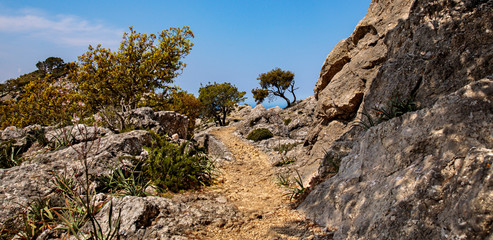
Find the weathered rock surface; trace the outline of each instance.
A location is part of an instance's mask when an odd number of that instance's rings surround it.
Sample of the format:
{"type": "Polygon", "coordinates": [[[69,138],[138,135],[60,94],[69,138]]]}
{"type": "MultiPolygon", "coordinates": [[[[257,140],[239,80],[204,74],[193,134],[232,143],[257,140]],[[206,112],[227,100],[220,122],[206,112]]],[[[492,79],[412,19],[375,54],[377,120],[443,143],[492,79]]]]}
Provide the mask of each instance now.
{"type": "MultiPolygon", "coordinates": [[[[20,129],[9,127],[0,133],[2,141],[13,141],[16,147],[22,147],[24,160],[22,165],[6,169],[0,169],[0,229],[7,226],[16,226],[21,223],[13,222],[18,214],[35,199],[48,197],[54,201],[59,201],[59,197],[55,194],[54,173],[77,178],[83,177],[83,158],[87,159],[89,172],[92,181],[103,174],[109,174],[114,169],[122,165],[131,164],[121,157],[131,157],[137,159],[147,159],[147,152],[143,147],[151,144],[152,136],[147,130],[136,130],[119,134],[115,134],[105,128],[84,125],[79,124],[62,128],[46,127],[35,125],[20,129]],[[43,146],[38,143],[36,138],[44,134],[47,146],[43,146]]],[[[173,133],[177,136],[187,136],[188,120],[185,116],[171,112],[159,112],[155,113],[150,109],[135,109],[130,119],[135,127],[142,128],[149,127],[160,133],[165,132],[169,134],[173,133]]],[[[132,214],[123,209],[124,216],[132,214]]]]}
{"type": "Polygon", "coordinates": [[[451,0],[378,1],[373,0],[366,16],[359,24],[351,36],[337,44],[326,59],[314,90],[317,101],[317,124],[311,128],[305,141],[305,146],[310,149],[310,159],[322,159],[318,173],[323,182],[315,188],[300,207],[305,214],[323,225],[336,229],[335,239],[493,239],[492,211],[491,206],[493,195],[491,166],[493,143],[492,127],[493,104],[492,100],[493,52],[493,1],[451,0]],[[412,100],[422,109],[380,124],[367,130],[356,126],[363,112],[369,112],[396,98],[412,100]],[[337,175],[324,181],[336,171],[340,167],[337,175]]]}
{"type": "Polygon", "coordinates": [[[328,56],[323,65],[319,79],[314,89],[315,93],[315,97],[318,101],[317,106],[317,113],[326,121],[337,119],[349,119],[354,116],[361,103],[366,88],[376,76],[380,67],[387,57],[387,47],[384,42],[386,34],[398,24],[399,19],[407,18],[413,1],[395,1],[385,0],[383,1],[372,1],[366,17],[358,23],[355,30],[351,36],[337,44],[328,56]]]}
{"type": "Polygon", "coordinates": [[[493,164],[493,79],[485,79],[470,84],[454,93],[440,99],[432,107],[398,117],[369,129],[354,146],[348,156],[344,157],[338,174],[317,186],[298,209],[320,224],[338,229],[334,239],[483,239],[493,237],[493,173],[491,165],[493,164]]]}
{"type": "Polygon", "coordinates": [[[170,136],[174,134],[178,134],[181,139],[186,139],[189,122],[189,120],[187,116],[171,111],[163,111],[155,112],[149,107],[145,107],[132,110],[129,114],[129,121],[132,126],[136,128],[145,129],[151,129],[157,133],[161,134],[166,133],[170,136]]]}
{"type": "MultiPolygon", "coordinates": [[[[323,150],[342,157],[347,154],[347,147],[357,140],[362,130],[354,127],[355,123],[362,118],[361,112],[369,112],[394,98],[413,99],[421,108],[432,106],[439,97],[449,94],[468,84],[493,74],[493,13],[491,0],[479,1],[466,0],[462,1],[444,0],[437,1],[416,0],[412,1],[372,1],[366,16],[357,26],[352,35],[338,44],[328,56],[322,68],[320,77],[314,89],[317,102],[318,125],[309,131],[306,145],[312,148],[310,152],[311,158],[319,159],[323,150]]],[[[324,176],[327,166],[322,164],[320,171],[324,176]]]]}
{"type": "Polygon", "coordinates": [[[151,137],[150,132],[140,130],[119,134],[114,134],[104,137],[99,140],[93,140],[88,142],[84,142],[52,152],[39,151],[33,159],[29,159],[20,166],[4,169],[0,169],[0,207],[0,222],[4,223],[9,219],[13,217],[25,206],[32,200],[50,195],[55,189],[52,172],[60,174],[64,173],[78,177],[81,175],[83,166],[81,161],[78,158],[86,148],[87,155],[90,166],[90,174],[96,176],[107,173],[120,164],[119,157],[124,156],[132,156],[140,158],[147,153],[142,148],[143,145],[150,143],[151,137]]]}
{"type": "MultiPolygon", "coordinates": [[[[226,198],[219,196],[210,196],[191,194],[178,197],[171,199],[150,196],[145,198],[128,196],[121,198],[113,198],[113,212],[116,213],[121,209],[121,224],[119,233],[121,239],[188,239],[187,234],[197,228],[203,228],[211,224],[221,226],[237,221],[241,221],[242,216],[233,205],[225,202],[226,198]]],[[[97,218],[104,231],[107,232],[109,224],[109,212],[110,204],[106,204],[97,218]]],[[[113,216],[113,222],[117,218],[113,216]]],[[[85,228],[90,227],[87,224],[85,228]]]]}
{"type": "Polygon", "coordinates": [[[234,161],[234,156],[224,144],[213,135],[208,132],[218,128],[210,128],[203,132],[197,133],[194,137],[194,139],[200,147],[204,147],[207,151],[208,154],[214,158],[216,163],[220,163],[224,160],[229,161],[234,161]]]}

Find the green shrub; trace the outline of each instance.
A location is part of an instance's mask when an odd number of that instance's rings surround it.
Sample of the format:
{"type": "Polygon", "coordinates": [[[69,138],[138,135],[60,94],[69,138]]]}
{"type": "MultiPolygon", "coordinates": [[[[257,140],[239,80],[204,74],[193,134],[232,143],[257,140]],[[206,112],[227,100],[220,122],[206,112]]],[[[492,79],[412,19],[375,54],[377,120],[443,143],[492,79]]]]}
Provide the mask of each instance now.
{"type": "Polygon", "coordinates": [[[284,120],[284,125],[286,125],[286,126],[290,124],[292,121],[292,119],[290,118],[284,120]]]}
{"type": "Polygon", "coordinates": [[[247,137],[248,140],[252,140],[256,142],[259,141],[273,137],[273,135],[271,131],[267,129],[263,128],[258,128],[260,129],[256,129],[250,132],[247,137]]]}
{"type": "Polygon", "coordinates": [[[182,190],[194,189],[202,186],[209,185],[213,179],[213,166],[205,154],[202,154],[192,147],[187,142],[179,146],[173,143],[168,142],[159,137],[155,138],[155,147],[149,150],[148,167],[148,171],[153,183],[158,189],[158,191],[163,192],[169,191],[174,192],[178,192],[182,190]]]}

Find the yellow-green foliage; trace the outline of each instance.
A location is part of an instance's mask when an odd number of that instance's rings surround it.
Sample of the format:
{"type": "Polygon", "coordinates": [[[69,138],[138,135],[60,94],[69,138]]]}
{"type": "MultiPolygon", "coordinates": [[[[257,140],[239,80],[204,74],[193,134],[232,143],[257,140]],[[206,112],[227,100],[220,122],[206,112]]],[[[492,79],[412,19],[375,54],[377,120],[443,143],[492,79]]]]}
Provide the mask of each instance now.
{"type": "Polygon", "coordinates": [[[55,80],[63,76],[67,75],[68,72],[75,67],[74,63],[65,64],[62,58],[55,57],[50,57],[43,61],[39,61],[35,66],[39,69],[30,73],[22,75],[17,78],[8,80],[4,83],[0,85],[0,95],[11,93],[10,94],[16,95],[18,91],[21,91],[23,87],[30,83],[32,81],[38,80],[40,78],[45,78],[51,80],[55,80]]]}
{"type": "Polygon", "coordinates": [[[68,124],[74,113],[87,109],[86,105],[79,102],[85,102],[84,97],[72,89],[66,87],[56,86],[52,84],[44,79],[38,79],[32,81],[22,88],[22,93],[17,101],[11,101],[0,104],[0,126],[2,129],[8,126],[24,127],[33,124],[48,125],[62,123],[68,124]]]}
{"type": "Polygon", "coordinates": [[[151,94],[147,99],[139,104],[139,106],[147,106],[151,107],[156,111],[174,111],[188,116],[190,120],[189,129],[193,129],[196,119],[200,116],[203,106],[201,102],[192,94],[175,86],[168,89],[167,94],[151,94]]]}
{"type": "Polygon", "coordinates": [[[73,78],[82,92],[88,97],[92,106],[101,109],[110,106],[126,111],[137,107],[142,100],[155,93],[155,90],[164,89],[183,69],[185,65],[181,60],[189,53],[193,45],[189,39],[194,37],[192,31],[187,27],[164,30],[157,36],[153,34],[137,33],[131,26],[130,33],[125,33],[119,49],[114,52],[99,45],[95,48],[89,45],[89,50],[79,58],[78,69],[72,73],[73,78]]]}

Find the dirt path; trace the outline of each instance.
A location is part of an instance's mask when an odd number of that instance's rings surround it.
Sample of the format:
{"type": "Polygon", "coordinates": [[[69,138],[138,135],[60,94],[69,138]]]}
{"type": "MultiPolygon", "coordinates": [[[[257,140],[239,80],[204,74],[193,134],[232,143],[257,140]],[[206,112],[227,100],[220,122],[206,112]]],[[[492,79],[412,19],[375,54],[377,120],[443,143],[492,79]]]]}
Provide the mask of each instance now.
{"type": "Polygon", "coordinates": [[[239,209],[246,217],[245,221],[236,222],[225,226],[209,226],[192,235],[198,239],[231,239],[326,239],[324,231],[319,227],[302,218],[297,212],[289,207],[289,197],[283,189],[276,184],[276,178],[268,161],[268,156],[264,153],[233,134],[235,128],[227,127],[211,133],[224,143],[234,155],[236,160],[225,164],[221,169],[224,182],[214,186],[207,190],[222,194],[239,209]]]}

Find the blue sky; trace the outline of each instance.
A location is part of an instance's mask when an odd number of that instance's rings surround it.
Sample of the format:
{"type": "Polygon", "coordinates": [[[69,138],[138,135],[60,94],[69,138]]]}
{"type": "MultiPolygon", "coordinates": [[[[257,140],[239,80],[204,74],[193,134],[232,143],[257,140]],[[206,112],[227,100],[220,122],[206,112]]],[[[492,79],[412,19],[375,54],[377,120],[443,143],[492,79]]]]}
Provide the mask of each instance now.
{"type": "MultiPolygon", "coordinates": [[[[132,25],[137,32],[157,33],[170,27],[190,26],[196,37],[192,40],[195,45],[189,55],[184,60],[187,64],[183,74],[176,79],[175,84],[197,96],[201,83],[216,82],[231,82],[242,91],[246,91],[249,98],[246,102],[253,103],[250,90],[258,86],[258,75],[277,67],[294,72],[298,99],[302,99],[312,95],[324,59],[337,42],[349,36],[366,13],[371,0],[319,0],[315,1],[285,0],[236,0],[128,1],[63,1],[53,0],[35,1],[1,0],[0,8],[0,82],[33,71],[37,62],[51,56],[60,57],[66,62],[74,61],[87,50],[89,44],[101,44],[106,48],[117,50],[123,34],[132,25]]],[[[283,103],[279,99],[273,103],[283,103]]]]}

